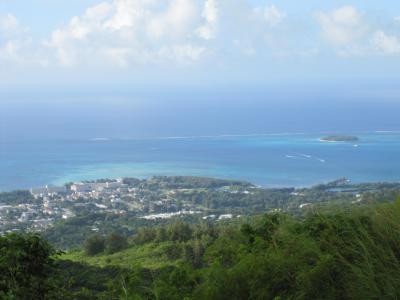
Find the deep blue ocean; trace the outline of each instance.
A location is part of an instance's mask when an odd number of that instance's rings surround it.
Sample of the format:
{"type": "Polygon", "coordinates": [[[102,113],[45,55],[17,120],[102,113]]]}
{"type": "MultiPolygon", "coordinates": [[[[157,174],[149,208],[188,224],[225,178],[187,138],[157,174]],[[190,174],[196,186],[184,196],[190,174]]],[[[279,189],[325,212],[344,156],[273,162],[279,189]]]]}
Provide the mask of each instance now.
{"type": "Polygon", "coordinates": [[[400,107],[398,83],[389,81],[379,82],[372,81],[367,83],[345,82],[334,84],[285,84],[254,86],[241,85],[211,86],[206,85],[166,87],[160,86],[140,87],[130,86],[125,88],[93,86],[78,88],[42,87],[0,90],[0,190],[9,190],[41,186],[46,184],[59,185],[71,181],[132,176],[145,177],[156,175],[194,175],[247,180],[266,187],[307,186],[347,177],[354,182],[400,181],[400,107]],[[318,140],[328,134],[348,134],[360,136],[358,143],[323,143],[318,140]]]}
{"type": "Polygon", "coordinates": [[[114,139],[100,138],[71,140],[43,139],[36,141],[0,141],[0,190],[24,189],[48,184],[59,185],[67,182],[102,178],[135,177],[148,177],[154,175],[193,175],[246,180],[259,185],[269,187],[296,186],[309,186],[345,177],[354,182],[400,181],[400,132],[364,132],[355,134],[361,139],[357,142],[345,143],[335,143],[321,142],[319,139],[328,133],[308,134],[304,133],[227,136],[179,137],[138,139],[114,139]]]}

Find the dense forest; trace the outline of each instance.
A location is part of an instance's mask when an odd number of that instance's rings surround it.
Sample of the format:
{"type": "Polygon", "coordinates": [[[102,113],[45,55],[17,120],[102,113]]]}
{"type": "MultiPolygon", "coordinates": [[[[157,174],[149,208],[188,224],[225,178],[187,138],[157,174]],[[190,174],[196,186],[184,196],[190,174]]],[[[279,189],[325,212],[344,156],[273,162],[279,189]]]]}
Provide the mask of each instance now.
{"type": "Polygon", "coordinates": [[[388,204],[360,206],[351,209],[325,212],[311,211],[304,217],[295,217],[281,212],[249,217],[244,220],[230,220],[225,222],[192,224],[180,221],[170,224],[141,228],[132,236],[125,236],[117,231],[106,235],[93,235],[87,239],[82,249],[66,253],[58,252],[46,241],[36,234],[6,234],[0,238],[0,299],[259,299],[396,299],[400,297],[400,201],[388,204]]]}

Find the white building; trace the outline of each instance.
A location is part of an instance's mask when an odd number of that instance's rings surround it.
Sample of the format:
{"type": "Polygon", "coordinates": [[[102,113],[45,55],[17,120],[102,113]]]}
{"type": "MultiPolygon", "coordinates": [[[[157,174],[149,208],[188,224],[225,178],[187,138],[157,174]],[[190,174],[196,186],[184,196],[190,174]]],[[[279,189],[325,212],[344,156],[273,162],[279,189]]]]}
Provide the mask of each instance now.
{"type": "Polygon", "coordinates": [[[123,181],[118,181],[114,182],[101,182],[81,183],[76,183],[71,186],[71,190],[76,193],[87,193],[95,191],[96,192],[101,192],[107,189],[115,189],[126,186],[121,182],[123,181]]]}
{"type": "Polygon", "coordinates": [[[63,219],[67,219],[75,216],[75,215],[71,210],[67,209],[63,209],[62,217],[63,219]]]}
{"type": "Polygon", "coordinates": [[[223,214],[225,215],[220,215],[218,219],[218,220],[222,220],[231,219],[233,218],[233,215],[231,214],[223,214]]]}
{"type": "Polygon", "coordinates": [[[122,181],[117,181],[115,182],[106,182],[106,187],[110,189],[114,189],[119,188],[124,186],[124,185],[122,181]]]}
{"type": "Polygon", "coordinates": [[[91,192],[98,189],[100,187],[95,183],[76,183],[72,185],[71,186],[71,191],[78,193],[86,193],[91,192]]]}
{"type": "Polygon", "coordinates": [[[34,197],[50,195],[55,194],[64,193],[67,191],[65,186],[50,186],[46,185],[45,187],[32,188],[30,191],[31,193],[34,197]]]}

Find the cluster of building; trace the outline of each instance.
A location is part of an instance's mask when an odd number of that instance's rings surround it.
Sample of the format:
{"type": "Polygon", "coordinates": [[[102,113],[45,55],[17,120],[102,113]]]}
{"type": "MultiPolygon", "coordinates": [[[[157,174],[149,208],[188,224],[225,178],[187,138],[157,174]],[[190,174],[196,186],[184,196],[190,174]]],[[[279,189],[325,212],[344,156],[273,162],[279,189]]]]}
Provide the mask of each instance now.
{"type": "MultiPolygon", "coordinates": [[[[146,207],[146,196],[148,192],[138,187],[131,187],[123,182],[123,178],[112,181],[92,182],[82,182],[74,183],[66,187],[48,187],[30,190],[35,199],[43,199],[43,208],[46,213],[51,215],[58,214],[57,210],[60,208],[69,208],[72,214],[64,214],[62,217],[66,219],[75,215],[85,208],[90,209],[90,212],[103,212],[121,214],[131,211],[143,211],[146,207]]],[[[154,210],[154,205],[150,205],[147,210],[154,210]]]]}
{"type": "Polygon", "coordinates": [[[25,204],[11,205],[0,205],[0,232],[16,231],[21,229],[42,230],[52,226],[56,221],[73,217],[83,212],[97,213],[123,214],[132,213],[141,216],[150,216],[146,219],[153,219],[152,214],[164,213],[169,214],[179,215],[179,211],[190,210],[191,207],[180,207],[176,202],[174,198],[174,192],[170,190],[151,190],[145,187],[135,186],[130,186],[124,183],[123,179],[109,181],[83,182],[74,183],[64,186],[47,186],[36,188],[32,188],[30,192],[34,201],[29,201],[25,204]]]}
{"type": "Polygon", "coordinates": [[[26,229],[26,226],[24,224],[30,223],[29,229],[36,230],[40,230],[49,227],[54,222],[54,218],[50,216],[45,214],[42,208],[42,205],[34,204],[29,204],[25,204],[11,205],[0,205],[0,233],[4,231],[16,231],[22,229],[26,229]]]}
{"type": "MultiPolygon", "coordinates": [[[[166,188],[162,183],[146,182],[133,184],[120,178],[116,180],[105,180],[89,182],[79,182],[68,184],[64,186],[47,186],[30,189],[31,199],[24,204],[6,205],[0,205],[0,233],[4,232],[24,229],[43,230],[51,226],[57,221],[71,218],[78,215],[84,215],[94,213],[102,213],[122,215],[128,214],[149,220],[164,219],[185,215],[200,214],[199,207],[190,201],[182,200],[179,195],[185,193],[190,193],[192,189],[178,189],[166,188]]],[[[230,219],[233,215],[226,215],[216,216],[212,215],[205,218],[219,220],[230,219]]],[[[228,187],[225,192],[232,192],[228,187]]]]}

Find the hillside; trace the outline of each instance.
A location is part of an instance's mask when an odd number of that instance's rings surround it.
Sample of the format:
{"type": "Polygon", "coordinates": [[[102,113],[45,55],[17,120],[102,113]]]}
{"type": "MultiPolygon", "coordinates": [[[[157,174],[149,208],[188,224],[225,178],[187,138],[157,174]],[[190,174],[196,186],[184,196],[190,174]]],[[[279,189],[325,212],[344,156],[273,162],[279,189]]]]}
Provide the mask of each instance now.
{"type": "Polygon", "coordinates": [[[218,219],[180,216],[155,222],[150,220],[125,218],[109,215],[84,216],[73,218],[57,225],[49,235],[63,245],[74,242],[74,246],[63,252],[56,251],[45,239],[35,233],[7,233],[0,237],[0,299],[105,299],[281,299],[399,299],[400,291],[400,200],[395,201],[398,185],[390,183],[353,185],[344,178],[331,183],[300,190],[255,190],[253,194],[227,193],[236,197],[234,204],[223,196],[227,192],[211,189],[203,192],[219,195],[226,208],[250,213],[234,218],[218,219]],[[255,212],[258,205],[267,196],[281,204],[296,208],[285,212],[277,209],[255,212]],[[104,230],[95,232],[90,230],[93,220],[98,226],[105,225],[104,230]],[[304,203],[304,197],[316,200],[303,208],[299,208],[299,203],[304,203]],[[280,202],[288,193],[292,198],[287,202],[280,202]],[[244,206],[245,201],[250,199],[254,201],[244,206]],[[123,229],[132,225],[132,231],[123,229]]]}
{"type": "Polygon", "coordinates": [[[117,253],[109,254],[104,253],[94,256],[89,256],[85,254],[84,250],[78,250],[67,253],[60,258],[63,260],[69,260],[75,262],[88,264],[92,266],[101,267],[113,266],[123,268],[131,268],[140,267],[153,270],[156,270],[164,267],[177,265],[182,260],[178,258],[168,257],[168,253],[169,249],[173,248],[175,244],[172,242],[164,242],[160,243],[150,243],[143,245],[134,245],[117,253]]]}
{"type": "Polygon", "coordinates": [[[93,299],[101,299],[117,295],[122,299],[371,299],[394,299],[400,297],[400,238],[400,201],[393,204],[386,204],[355,209],[348,212],[340,212],[325,214],[312,214],[303,219],[295,219],[285,214],[272,214],[254,217],[242,224],[236,223],[221,224],[217,227],[206,225],[198,226],[181,223],[168,227],[163,241],[159,241],[158,235],[165,226],[146,232],[155,239],[142,240],[137,236],[131,239],[129,248],[110,255],[103,253],[89,257],[83,251],[69,253],[61,256],[61,261],[74,269],[78,265],[84,268],[95,268],[99,271],[90,274],[95,278],[97,273],[117,271],[118,276],[104,277],[98,283],[100,290],[86,291],[84,282],[75,287],[75,295],[81,295],[83,290],[90,294],[93,299]]]}

